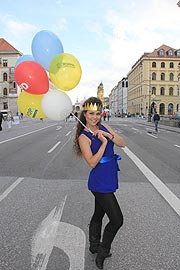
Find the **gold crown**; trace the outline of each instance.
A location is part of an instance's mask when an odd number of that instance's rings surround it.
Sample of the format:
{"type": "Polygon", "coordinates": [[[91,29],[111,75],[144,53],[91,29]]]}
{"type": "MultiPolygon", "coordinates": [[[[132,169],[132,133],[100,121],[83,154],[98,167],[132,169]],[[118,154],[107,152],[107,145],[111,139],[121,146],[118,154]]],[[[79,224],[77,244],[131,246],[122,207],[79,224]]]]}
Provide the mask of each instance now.
{"type": "Polygon", "coordinates": [[[87,111],[85,110],[99,111],[101,112],[102,110],[102,105],[94,103],[94,105],[91,101],[91,103],[87,103],[85,102],[83,106],[83,110],[87,111]]]}

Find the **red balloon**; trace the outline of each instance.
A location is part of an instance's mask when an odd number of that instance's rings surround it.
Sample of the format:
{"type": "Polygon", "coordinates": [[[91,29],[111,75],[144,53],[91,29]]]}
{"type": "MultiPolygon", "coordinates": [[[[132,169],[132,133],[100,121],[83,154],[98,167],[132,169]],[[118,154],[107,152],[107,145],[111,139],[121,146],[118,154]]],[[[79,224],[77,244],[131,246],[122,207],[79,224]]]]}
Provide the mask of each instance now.
{"type": "Polygon", "coordinates": [[[48,92],[49,88],[49,81],[48,76],[45,70],[39,63],[32,61],[23,61],[15,68],[15,72],[14,74],[16,82],[23,90],[29,93],[34,94],[44,94],[48,92]]]}

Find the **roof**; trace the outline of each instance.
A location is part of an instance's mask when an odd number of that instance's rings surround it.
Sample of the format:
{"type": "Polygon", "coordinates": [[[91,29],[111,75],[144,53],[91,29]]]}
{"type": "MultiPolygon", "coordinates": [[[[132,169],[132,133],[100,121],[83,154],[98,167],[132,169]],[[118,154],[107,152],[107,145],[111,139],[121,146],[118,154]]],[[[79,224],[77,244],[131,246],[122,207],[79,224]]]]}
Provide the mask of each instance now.
{"type": "Polygon", "coordinates": [[[176,54],[170,55],[168,53],[169,50],[173,50],[171,51],[175,52],[178,50],[164,44],[160,46],[160,47],[156,49],[155,48],[153,52],[149,53],[146,54],[147,57],[161,57],[159,58],[163,57],[176,58],[177,58],[177,55],[176,54]],[[165,53],[164,56],[160,55],[159,52],[160,50],[164,50],[165,53]]]}
{"type": "Polygon", "coordinates": [[[2,51],[6,52],[10,52],[21,53],[9,43],[3,38],[0,38],[0,53],[2,51]]]}

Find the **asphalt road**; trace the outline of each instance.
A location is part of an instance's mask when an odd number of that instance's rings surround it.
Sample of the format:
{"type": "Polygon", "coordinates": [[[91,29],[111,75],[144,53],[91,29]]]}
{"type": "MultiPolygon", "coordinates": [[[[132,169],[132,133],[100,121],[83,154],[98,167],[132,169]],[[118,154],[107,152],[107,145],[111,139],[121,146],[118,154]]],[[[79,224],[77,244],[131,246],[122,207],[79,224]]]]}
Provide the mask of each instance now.
{"type": "MultiPolygon", "coordinates": [[[[75,122],[61,122],[57,123],[49,120],[42,121],[26,119],[15,125],[9,131],[5,124],[0,136],[0,255],[0,270],[81,270],[92,270],[96,269],[94,261],[96,257],[88,252],[88,225],[93,209],[93,197],[87,189],[87,178],[90,167],[81,159],[76,159],[72,151],[75,122]]],[[[124,225],[117,235],[112,246],[113,256],[106,260],[104,269],[125,270],[180,270],[180,264],[180,164],[180,134],[163,128],[155,135],[153,125],[147,125],[146,120],[126,119],[111,119],[109,124],[126,139],[127,145],[125,149],[115,147],[116,153],[121,155],[119,179],[119,188],[116,194],[124,215],[124,225]]]]}

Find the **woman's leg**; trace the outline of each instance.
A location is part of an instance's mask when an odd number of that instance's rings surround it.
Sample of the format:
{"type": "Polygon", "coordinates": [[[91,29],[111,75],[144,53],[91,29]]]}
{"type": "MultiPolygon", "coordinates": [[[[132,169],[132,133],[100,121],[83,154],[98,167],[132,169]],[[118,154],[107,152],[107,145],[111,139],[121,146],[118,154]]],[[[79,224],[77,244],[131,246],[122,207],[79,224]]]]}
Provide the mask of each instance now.
{"type": "Polygon", "coordinates": [[[120,207],[114,194],[115,193],[93,193],[96,199],[101,206],[104,211],[107,215],[109,219],[109,223],[106,226],[104,230],[102,242],[102,243],[100,247],[99,245],[98,252],[96,259],[96,264],[99,269],[103,269],[103,264],[106,257],[109,257],[110,247],[111,249],[111,244],[116,234],[119,229],[123,224],[123,216],[120,207]]]}
{"type": "Polygon", "coordinates": [[[97,253],[99,245],[100,245],[101,236],[102,220],[105,214],[105,212],[101,206],[95,198],[95,206],[94,213],[91,219],[89,227],[89,239],[90,245],[89,249],[92,254],[97,253]]]}

